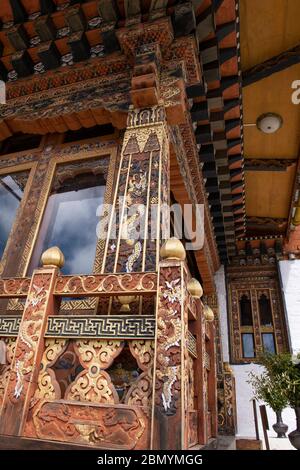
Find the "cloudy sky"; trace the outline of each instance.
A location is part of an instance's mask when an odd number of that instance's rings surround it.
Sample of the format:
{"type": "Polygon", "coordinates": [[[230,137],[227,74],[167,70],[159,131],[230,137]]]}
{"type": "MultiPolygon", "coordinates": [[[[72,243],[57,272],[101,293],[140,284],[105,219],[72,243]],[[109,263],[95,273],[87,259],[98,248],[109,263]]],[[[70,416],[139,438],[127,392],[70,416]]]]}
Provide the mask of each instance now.
{"type": "Polygon", "coordinates": [[[62,271],[65,275],[74,273],[83,274],[92,272],[97,240],[96,227],[99,219],[96,215],[97,209],[103,202],[105,186],[100,186],[80,190],[54,194],[49,197],[38,239],[34,252],[32,263],[33,268],[38,266],[41,255],[43,251],[52,246],[58,246],[64,254],[65,258],[65,265],[62,271]]]}
{"type": "Polygon", "coordinates": [[[1,178],[0,179],[0,258],[2,257],[9,234],[16,214],[16,212],[23,194],[23,193],[11,177],[12,176],[6,176],[1,178]]]}

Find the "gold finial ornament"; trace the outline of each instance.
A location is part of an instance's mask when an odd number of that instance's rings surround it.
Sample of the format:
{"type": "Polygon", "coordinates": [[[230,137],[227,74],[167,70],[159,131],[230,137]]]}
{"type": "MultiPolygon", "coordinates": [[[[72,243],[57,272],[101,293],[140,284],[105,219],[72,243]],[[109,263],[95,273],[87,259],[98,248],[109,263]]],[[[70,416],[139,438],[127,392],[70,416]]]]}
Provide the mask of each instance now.
{"type": "Polygon", "coordinates": [[[194,298],[199,299],[201,298],[203,294],[203,290],[201,285],[199,281],[197,279],[193,278],[192,278],[188,281],[187,285],[187,289],[188,291],[194,298]]]}
{"type": "Polygon", "coordinates": [[[130,307],[130,303],[134,302],[136,300],[136,296],[118,296],[118,299],[122,306],[120,310],[120,312],[126,313],[131,311],[130,307]]]}
{"type": "Polygon", "coordinates": [[[65,262],[65,259],[63,254],[61,250],[56,246],[55,246],[48,249],[44,252],[43,253],[41,257],[41,262],[44,267],[49,266],[55,266],[59,268],[62,268],[65,262]]]}
{"type": "Polygon", "coordinates": [[[223,363],[224,369],[224,371],[227,373],[231,373],[232,375],[233,371],[232,368],[230,366],[229,362],[225,362],[223,363]]]}
{"type": "Polygon", "coordinates": [[[209,322],[213,322],[214,320],[214,313],[212,309],[207,305],[205,305],[203,306],[204,312],[204,316],[206,321],[209,322]]]}
{"type": "Polygon", "coordinates": [[[171,237],[173,238],[168,239],[162,246],[160,250],[160,256],[164,259],[172,259],[182,261],[184,261],[186,257],[186,252],[184,247],[181,241],[175,237],[171,237]]]}
{"type": "Polygon", "coordinates": [[[292,224],[295,226],[299,226],[300,224],[300,195],[296,204],[294,215],[292,219],[292,224]]]}

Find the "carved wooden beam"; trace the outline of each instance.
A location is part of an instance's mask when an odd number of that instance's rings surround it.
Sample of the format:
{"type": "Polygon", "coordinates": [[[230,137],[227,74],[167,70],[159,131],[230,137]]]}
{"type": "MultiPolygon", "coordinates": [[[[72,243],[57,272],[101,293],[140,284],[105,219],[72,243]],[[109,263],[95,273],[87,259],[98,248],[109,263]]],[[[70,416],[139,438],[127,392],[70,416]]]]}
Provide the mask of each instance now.
{"type": "Polygon", "coordinates": [[[26,297],[28,293],[31,280],[30,278],[16,278],[12,279],[0,279],[0,298],[19,298],[26,297]]]}
{"type": "Polygon", "coordinates": [[[155,293],[157,286],[157,274],[152,272],[143,272],[139,273],[106,274],[85,276],[58,276],[54,291],[54,295],[72,296],[71,297],[86,295],[85,296],[93,295],[92,296],[104,295],[109,296],[121,295],[124,294],[129,295],[133,294],[138,295],[155,293]]]}
{"type": "Polygon", "coordinates": [[[245,71],[242,75],[242,84],[244,87],[263,79],[288,68],[300,62],[300,45],[298,45],[273,57],[245,71]]]}
{"type": "Polygon", "coordinates": [[[263,217],[253,217],[255,216],[249,217],[249,215],[246,219],[247,228],[249,228],[253,229],[254,227],[257,229],[263,230],[264,229],[268,229],[268,230],[272,229],[276,231],[281,230],[285,228],[287,223],[287,219],[283,218],[263,217]]]}
{"type": "MultiPolygon", "coordinates": [[[[99,296],[100,295],[112,296],[126,294],[126,295],[135,294],[150,294],[156,292],[157,284],[157,274],[152,272],[143,273],[129,273],[76,276],[58,276],[54,291],[54,295],[60,295],[73,297],[85,295],[99,296]]],[[[12,278],[10,279],[0,279],[0,298],[23,298],[27,296],[30,284],[30,278],[12,278]]]]}
{"type": "Polygon", "coordinates": [[[29,407],[30,401],[34,394],[43,353],[44,347],[44,334],[47,327],[47,320],[49,315],[57,313],[53,297],[53,290],[58,271],[58,268],[54,266],[49,266],[38,270],[34,271],[22,317],[20,327],[20,333],[17,338],[15,355],[11,364],[11,368],[8,382],[3,397],[3,404],[0,423],[0,434],[16,436],[22,436],[29,407]]]}

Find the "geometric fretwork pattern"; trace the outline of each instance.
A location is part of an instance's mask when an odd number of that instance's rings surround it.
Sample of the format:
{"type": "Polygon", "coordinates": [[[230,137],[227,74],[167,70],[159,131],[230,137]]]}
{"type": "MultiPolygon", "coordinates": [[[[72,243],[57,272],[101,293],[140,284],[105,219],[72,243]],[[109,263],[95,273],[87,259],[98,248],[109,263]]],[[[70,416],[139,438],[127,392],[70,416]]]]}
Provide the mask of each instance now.
{"type": "MultiPolygon", "coordinates": [[[[131,339],[135,338],[144,339],[153,339],[155,331],[155,318],[152,316],[127,316],[120,315],[116,316],[68,316],[50,317],[48,320],[48,328],[45,337],[58,338],[114,338],[131,339]]],[[[21,315],[10,315],[8,316],[0,316],[0,336],[7,337],[17,337],[21,320],[21,315]]]]}
{"type": "Polygon", "coordinates": [[[154,338],[155,326],[155,318],[152,316],[128,316],[118,315],[116,316],[82,316],[50,317],[48,320],[48,328],[45,337],[52,337],[85,338],[120,338],[124,339],[137,338],[150,339],[154,338]]]}
{"type": "Polygon", "coordinates": [[[9,336],[14,337],[18,336],[18,333],[21,320],[21,316],[19,315],[10,315],[8,316],[0,316],[0,336],[11,337],[9,336]]]}

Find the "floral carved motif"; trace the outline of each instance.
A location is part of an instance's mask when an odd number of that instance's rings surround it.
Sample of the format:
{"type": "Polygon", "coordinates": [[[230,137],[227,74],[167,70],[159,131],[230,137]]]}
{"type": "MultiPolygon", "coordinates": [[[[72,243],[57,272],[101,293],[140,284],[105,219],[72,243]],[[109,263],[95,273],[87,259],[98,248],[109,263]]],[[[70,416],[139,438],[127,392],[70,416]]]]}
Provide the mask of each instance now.
{"type": "Polygon", "coordinates": [[[182,336],[182,326],[181,311],[182,291],[181,268],[177,266],[172,267],[162,267],[160,268],[157,322],[157,349],[156,380],[157,384],[156,403],[163,413],[170,415],[175,414],[178,407],[178,400],[181,388],[180,377],[181,379],[181,358],[182,336]]]}
{"type": "Polygon", "coordinates": [[[153,384],[152,374],[151,371],[143,372],[133,384],[128,391],[125,399],[125,403],[129,405],[135,406],[139,406],[145,408],[145,412],[149,411],[151,401],[153,384]]]}
{"type": "Polygon", "coordinates": [[[29,278],[17,278],[13,279],[0,279],[0,297],[12,297],[10,296],[19,297],[26,297],[28,293],[31,279],[29,278]]]}
{"type": "Polygon", "coordinates": [[[145,371],[151,368],[153,364],[154,352],[154,341],[150,340],[134,340],[129,342],[130,351],[137,361],[139,367],[144,371],[145,371]]]}
{"type": "Polygon", "coordinates": [[[57,399],[61,398],[60,388],[55,378],[54,373],[50,368],[55,362],[61,353],[63,352],[67,345],[67,340],[63,339],[47,339],[45,342],[45,349],[41,363],[41,366],[38,378],[38,382],[36,391],[33,400],[44,399],[57,399]]]}
{"type": "Polygon", "coordinates": [[[109,375],[104,371],[100,371],[98,367],[94,364],[87,370],[81,372],[76,379],[75,383],[70,384],[65,394],[65,398],[69,400],[84,401],[96,403],[114,404],[119,402],[118,395],[112,383],[109,375]]]}
{"type": "Polygon", "coordinates": [[[154,346],[154,341],[150,340],[134,340],[129,342],[129,347],[132,354],[135,358],[138,364],[139,368],[143,370],[143,372],[133,384],[128,391],[125,399],[125,403],[145,408],[145,412],[149,412],[152,397],[153,379],[153,372],[154,346]]]}
{"type": "Polygon", "coordinates": [[[35,353],[40,336],[41,330],[43,323],[44,310],[47,298],[49,287],[51,280],[51,274],[36,274],[33,279],[31,290],[28,295],[20,327],[19,334],[16,346],[16,352],[11,371],[10,383],[8,389],[8,396],[13,403],[20,398],[22,394],[26,395],[26,391],[30,382],[30,377],[33,371],[35,353]]]}
{"type": "Polygon", "coordinates": [[[56,268],[51,268],[40,271],[35,271],[31,283],[29,292],[27,297],[16,343],[15,354],[12,363],[8,383],[4,395],[3,402],[4,418],[0,422],[0,434],[20,435],[23,431],[31,400],[35,392],[40,363],[42,359],[44,340],[44,334],[47,324],[47,317],[51,312],[52,306],[50,302],[50,296],[56,273],[56,268]],[[6,419],[8,415],[10,419],[6,419]]]}

